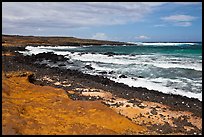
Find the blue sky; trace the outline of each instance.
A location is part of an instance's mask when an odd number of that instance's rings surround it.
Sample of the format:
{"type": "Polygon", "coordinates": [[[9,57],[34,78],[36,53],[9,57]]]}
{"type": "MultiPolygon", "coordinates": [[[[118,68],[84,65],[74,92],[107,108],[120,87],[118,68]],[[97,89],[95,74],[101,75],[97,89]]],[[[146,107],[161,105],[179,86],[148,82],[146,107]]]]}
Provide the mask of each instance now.
{"type": "Polygon", "coordinates": [[[82,38],[99,39],[106,40],[129,41],[133,42],[142,41],[202,41],[202,2],[57,2],[51,2],[48,3],[44,2],[2,2],[2,33],[5,34],[30,35],[43,36],[72,36],[82,38]]]}

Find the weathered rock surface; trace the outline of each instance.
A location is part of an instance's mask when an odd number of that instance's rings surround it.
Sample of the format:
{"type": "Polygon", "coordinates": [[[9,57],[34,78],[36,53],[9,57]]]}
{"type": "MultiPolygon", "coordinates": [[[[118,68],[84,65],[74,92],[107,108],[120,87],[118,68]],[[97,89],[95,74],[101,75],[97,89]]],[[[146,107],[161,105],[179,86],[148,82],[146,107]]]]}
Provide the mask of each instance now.
{"type": "Polygon", "coordinates": [[[3,81],[2,86],[2,134],[6,135],[11,134],[15,135],[18,134],[28,135],[41,134],[83,134],[141,134],[147,130],[146,127],[140,126],[135,124],[128,119],[118,114],[99,101],[74,101],[69,98],[64,90],[47,86],[42,86],[36,85],[29,83],[28,76],[33,75],[32,73],[28,72],[17,72],[8,74],[3,73],[2,77],[3,81]]]}

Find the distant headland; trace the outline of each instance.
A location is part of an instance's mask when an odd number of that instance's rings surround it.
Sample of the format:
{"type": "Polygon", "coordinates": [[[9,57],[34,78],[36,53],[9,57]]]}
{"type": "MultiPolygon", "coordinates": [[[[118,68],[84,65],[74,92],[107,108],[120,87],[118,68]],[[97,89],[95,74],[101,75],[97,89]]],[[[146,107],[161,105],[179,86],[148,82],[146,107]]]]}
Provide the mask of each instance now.
{"type": "Polygon", "coordinates": [[[133,45],[133,44],[125,42],[113,41],[100,40],[88,39],[77,38],[73,37],[49,36],[31,36],[13,35],[8,35],[2,34],[2,46],[15,46],[19,47],[32,46],[69,46],[74,46],[91,45],[133,45]]]}

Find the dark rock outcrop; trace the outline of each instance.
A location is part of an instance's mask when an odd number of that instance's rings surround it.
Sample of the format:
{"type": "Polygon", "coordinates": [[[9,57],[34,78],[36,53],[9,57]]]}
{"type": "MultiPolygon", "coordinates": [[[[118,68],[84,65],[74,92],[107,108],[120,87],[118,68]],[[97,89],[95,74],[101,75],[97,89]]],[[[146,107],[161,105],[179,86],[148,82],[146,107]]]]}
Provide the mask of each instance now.
{"type": "Polygon", "coordinates": [[[93,70],[95,68],[91,67],[91,65],[87,65],[84,67],[90,70],[93,70]]]}
{"type": "Polygon", "coordinates": [[[127,78],[127,76],[125,75],[120,75],[119,78],[127,78]]]}

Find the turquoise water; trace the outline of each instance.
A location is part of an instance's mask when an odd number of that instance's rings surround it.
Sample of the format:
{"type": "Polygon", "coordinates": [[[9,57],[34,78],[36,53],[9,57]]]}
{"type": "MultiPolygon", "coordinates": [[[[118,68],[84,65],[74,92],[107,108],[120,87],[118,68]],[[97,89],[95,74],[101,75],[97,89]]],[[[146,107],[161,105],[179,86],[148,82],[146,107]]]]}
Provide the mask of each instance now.
{"type": "Polygon", "coordinates": [[[65,68],[73,69],[77,69],[85,73],[93,75],[101,75],[117,82],[123,83],[135,87],[143,87],[165,93],[170,94],[178,94],[184,96],[196,98],[202,101],[202,43],[140,43],[137,45],[125,46],[109,46],[111,45],[95,46],[71,47],[70,46],[56,47],[27,47],[27,54],[35,54],[43,52],[53,52],[59,55],[63,55],[73,62],[73,64],[67,64],[65,68]],[[90,65],[93,69],[88,69],[84,66],[90,65]],[[119,78],[122,74],[128,77],[126,78],[119,78]],[[107,72],[102,74],[101,72],[107,72]]]}
{"type": "MultiPolygon", "coordinates": [[[[195,45],[190,45],[186,44],[174,46],[162,46],[150,45],[124,46],[110,46],[106,45],[102,46],[90,46],[79,48],[73,49],[69,49],[69,51],[82,52],[89,52],[100,53],[104,53],[111,52],[117,54],[131,55],[140,54],[153,54],[157,53],[162,54],[177,55],[182,56],[197,57],[202,56],[202,43],[195,43],[195,45]]],[[[59,50],[63,50],[64,52],[64,49],[57,49],[59,50]]]]}

